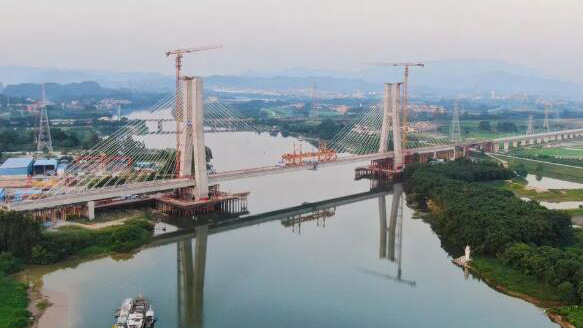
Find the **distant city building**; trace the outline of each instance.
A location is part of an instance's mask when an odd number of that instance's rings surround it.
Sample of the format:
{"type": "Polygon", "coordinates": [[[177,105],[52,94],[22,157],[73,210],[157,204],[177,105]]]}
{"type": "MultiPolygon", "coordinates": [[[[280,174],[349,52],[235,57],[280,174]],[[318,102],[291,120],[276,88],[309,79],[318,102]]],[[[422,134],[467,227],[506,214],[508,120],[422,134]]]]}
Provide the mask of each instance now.
{"type": "Polygon", "coordinates": [[[2,82],[0,82],[0,94],[3,94],[4,92],[4,83],[2,82]]]}
{"type": "Polygon", "coordinates": [[[341,114],[346,114],[351,108],[348,106],[345,105],[335,106],[335,111],[341,114]]]}
{"type": "Polygon", "coordinates": [[[417,104],[409,104],[408,106],[409,110],[411,110],[417,112],[437,113],[442,114],[447,112],[447,109],[442,106],[435,105],[417,104]]]}
{"type": "Polygon", "coordinates": [[[99,109],[117,109],[119,105],[120,106],[123,106],[131,104],[131,101],[124,99],[119,99],[109,98],[107,99],[103,99],[98,103],[96,107],[99,109]]]}

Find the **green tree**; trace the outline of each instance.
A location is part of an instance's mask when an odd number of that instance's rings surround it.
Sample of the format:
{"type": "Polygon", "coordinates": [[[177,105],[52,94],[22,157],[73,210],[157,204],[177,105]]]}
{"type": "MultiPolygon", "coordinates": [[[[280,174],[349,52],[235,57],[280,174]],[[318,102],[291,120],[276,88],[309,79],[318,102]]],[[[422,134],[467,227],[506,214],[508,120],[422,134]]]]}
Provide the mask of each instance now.
{"type": "Polygon", "coordinates": [[[478,126],[479,130],[484,131],[491,131],[490,122],[488,121],[480,121],[478,126]]]}

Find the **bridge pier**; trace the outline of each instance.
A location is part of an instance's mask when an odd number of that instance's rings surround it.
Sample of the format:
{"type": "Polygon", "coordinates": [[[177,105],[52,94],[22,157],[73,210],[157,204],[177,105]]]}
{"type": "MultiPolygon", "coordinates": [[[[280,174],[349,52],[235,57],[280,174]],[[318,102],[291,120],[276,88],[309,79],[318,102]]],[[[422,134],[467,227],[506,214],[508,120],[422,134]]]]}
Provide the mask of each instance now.
{"type": "Polygon", "coordinates": [[[509,141],[505,141],[503,145],[503,147],[504,151],[508,151],[510,147],[510,143],[509,141]]]}
{"type": "Polygon", "coordinates": [[[513,148],[517,148],[518,146],[518,141],[514,141],[512,142],[513,148]]]}
{"type": "Polygon", "coordinates": [[[500,150],[500,145],[497,141],[495,144],[494,142],[493,149],[494,153],[498,153],[500,150]]]}
{"type": "Polygon", "coordinates": [[[535,140],[533,139],[535,138],[531,138],[528,140],[530,145],[533,145],[535,140]]]}
{"type": "Polygon", "coordinates": [[[89,220],[94,220],[95,218],[95,203],[94,201],[91,201],[87,202],[87,216],[89,220]]]}

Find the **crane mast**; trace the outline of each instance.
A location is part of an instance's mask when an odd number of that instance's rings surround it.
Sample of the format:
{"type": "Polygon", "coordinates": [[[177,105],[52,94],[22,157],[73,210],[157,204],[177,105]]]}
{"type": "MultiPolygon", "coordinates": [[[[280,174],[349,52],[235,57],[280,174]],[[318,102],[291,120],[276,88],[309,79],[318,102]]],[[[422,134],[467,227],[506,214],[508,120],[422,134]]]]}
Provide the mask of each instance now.
{"type": "Polygon", "coordinates": [[[400,66],[404,67],[404,79],[402,108],[403,116],[402,125],[403,123],[403,134],[402,143],[404,148],[407,149],[408,139],[408,97],[409,75],[409,67],[414,66],[420,67],[424,67],[426,65],[424,63],[416,62],[391,62],[387,63],[381,62],[379,63],[370,63],[370,65],[379,66],[393,66],[395,67],[400,66]]]}
{"type": "Polygon", "coordinates": [[[175,56],[176,83],[175,106],[176,132],[176,176],[179,177],[180,175],[180,159],[182,154],[180,154],[180,132],[182,121],[182,101],[180,92],[182,61],[184,54],[208,50],[217,49],[223,47],[220,45],[212,45],[208,46],[205,46],[190,48],[171,50],[165,53],[166,57],[175,56]]]}

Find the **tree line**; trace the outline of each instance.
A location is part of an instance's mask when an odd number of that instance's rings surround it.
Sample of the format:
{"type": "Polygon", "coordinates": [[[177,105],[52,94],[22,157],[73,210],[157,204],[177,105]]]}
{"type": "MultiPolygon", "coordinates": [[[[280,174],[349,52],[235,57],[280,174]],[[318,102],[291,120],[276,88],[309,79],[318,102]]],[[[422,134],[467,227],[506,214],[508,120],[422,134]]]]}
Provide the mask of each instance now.
{"type": "Polygon", "coordinates": [[[484,256],[497,257],[505,264],[525,274],[532,275],[542,282],[557,287],[566,301],[579,303],[583,302],[583,243],[581,234],[574,234],[569,215],[562,211],[550,210],[533,201],[523,201],[511,193],[479,182],[510,179],[514,173],[493,162],[474,163],[464,159],[441,164],[414,164],[407,167],[404,174],[406,181],[405,189],[408,194],[408,201],[416,202],[432,210],[431,225],[440,237],[460,247],[467,244],[471,246],[474,253],[484,256]]]}

